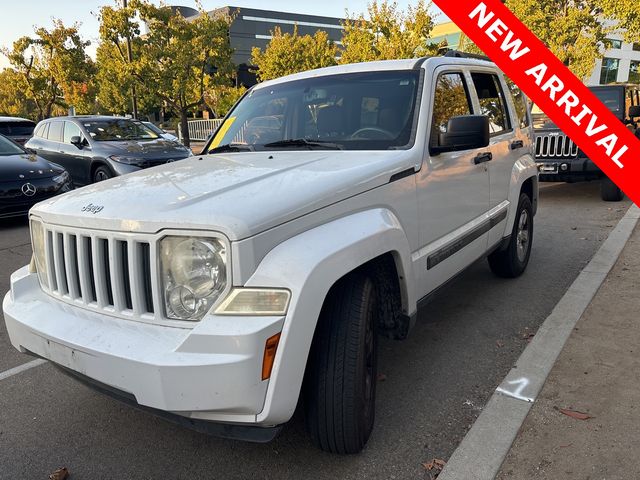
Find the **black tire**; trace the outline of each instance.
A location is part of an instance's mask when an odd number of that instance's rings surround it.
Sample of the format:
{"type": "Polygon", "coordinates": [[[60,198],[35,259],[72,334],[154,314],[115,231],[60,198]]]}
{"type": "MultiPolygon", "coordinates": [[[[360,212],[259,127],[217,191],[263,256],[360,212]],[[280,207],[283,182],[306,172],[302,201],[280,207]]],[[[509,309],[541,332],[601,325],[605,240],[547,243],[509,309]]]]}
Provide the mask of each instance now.
{"type": "Polygon", "coordinates": [[[111,171],[105,166],[98,166],[93,173],[92,178],[92,182],[95,183],[114,177],[111,171]]]}
{"type": "Polygon", "coordinates": [[[601,182],[601,196],[602,200],[609,202],[617,202],[623,200],[624,194],[620,188],[612,181],[608,177],[604,177],[601,182]]]}
{"type": "Polygon", "coordinates": [[[373,281],[364,274],[354,273],[339,281],[331,290],[323,306],[310,354],[304,384],[304,407],[307,427],[314,443],[322,450],[339,454],[352,454],[360,452],[366,443],[373,429],[375,414],[375,395],[377,376],[377,353],[376,290],[373,281]]]}
{"type": "Polygon", "coordinates": [[[490,268],[495,275],[506,278],[514,278],[519,276],[525,271],[529,261],[533,239],[533,211],[531,201],[527,194],[522,193],[520,196],[515,219],[509,243],[506,249],[497,250],[489,255],[488,259],[490,268]]]}

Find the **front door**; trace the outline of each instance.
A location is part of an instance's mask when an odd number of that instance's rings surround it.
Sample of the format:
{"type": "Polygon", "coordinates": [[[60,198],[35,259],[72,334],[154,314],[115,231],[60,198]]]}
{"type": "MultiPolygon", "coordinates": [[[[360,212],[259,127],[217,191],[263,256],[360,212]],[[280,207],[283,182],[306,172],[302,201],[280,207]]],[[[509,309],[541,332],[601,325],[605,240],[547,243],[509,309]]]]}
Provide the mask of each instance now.
{"type": "Polygon", "coordinates": [[[446,68],[435,71],[430,93],[432,99],[430,133],[421,170],[418,174],[418,206],[420,221],[420,239],[422,247],[414,255],[418,268],[422,273],[421,280],[422,294],[426,295],[485,253],[487,246],[487,235],[484,224],[489,206],[489,176],[487,162],[478,163],[477,156],[485,151],[471,150],[429,154],[431,148],[439,146],[440,136],[446,131],[449,119],[456,116],[475,114],[467,76],[463,70],[446,68]]]}
{"type": "Polygon", "coordinates": [[[79,148],[75,145],[71,143],[71,138],[75,136],[84,137],[79,127],[75,123],[68,121],[64,121],[64,128],[63,144],[60,150],[64,152],[65,159],[65,163],[69,172],[72,176],[76,185],[84,185],[91,183],[89,178],[90,174],[90,163],[91,165],[90,150],[88,147],[79,148]]]}

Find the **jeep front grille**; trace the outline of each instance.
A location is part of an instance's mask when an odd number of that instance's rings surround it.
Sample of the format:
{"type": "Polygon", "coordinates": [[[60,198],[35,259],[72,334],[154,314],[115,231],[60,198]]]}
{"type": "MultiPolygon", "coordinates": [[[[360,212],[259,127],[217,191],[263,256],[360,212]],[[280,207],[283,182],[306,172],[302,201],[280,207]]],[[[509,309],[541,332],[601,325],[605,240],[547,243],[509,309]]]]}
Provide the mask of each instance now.
{"type": "Polygon", "coordinates": [[[535,154],[536,158],[573,158],[577,157],[578,151],[577,145],[567,136],[563,134],[552,135],[546,134],[536,135],[536,147],[535,154]]]}
{"type": "Polygon", "coordinates": [[[154,270],[155,262],[152,262],[152,243],[133,234],[104,232],[93,232],[49,225],[45,225],[45,252],[49,287],[48,293],[68,302],[124,317],[154,318],[154,313],[160,311],[154,270]]]}

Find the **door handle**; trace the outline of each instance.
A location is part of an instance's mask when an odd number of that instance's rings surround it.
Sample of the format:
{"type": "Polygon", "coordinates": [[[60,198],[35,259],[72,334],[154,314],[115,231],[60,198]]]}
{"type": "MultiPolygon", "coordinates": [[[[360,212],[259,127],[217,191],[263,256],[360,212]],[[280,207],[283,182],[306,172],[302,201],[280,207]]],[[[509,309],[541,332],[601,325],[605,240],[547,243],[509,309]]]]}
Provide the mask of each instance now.
{"type": "Polygon", "coordinates": [[[483,153],[479,153],[474,159],[474,163],[477,165],[482,163],[487,162],[492,160],[492,153],[490,152],[485,152],[483,153]]]}
{"type": "Polygon", "coordinates": [[[521,140],[518,140],[514,141],[510,144],[511,150],[514,150],[525,147],[524,146],[524,142],[521,140]]]}

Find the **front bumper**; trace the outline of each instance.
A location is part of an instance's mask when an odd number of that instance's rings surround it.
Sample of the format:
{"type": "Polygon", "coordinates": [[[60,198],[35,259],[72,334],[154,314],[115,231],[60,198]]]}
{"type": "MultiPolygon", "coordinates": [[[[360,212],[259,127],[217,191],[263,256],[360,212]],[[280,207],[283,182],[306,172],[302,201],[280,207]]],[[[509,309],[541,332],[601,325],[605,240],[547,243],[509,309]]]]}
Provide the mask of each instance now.
{"type": "Polygon", "coordinates": [[[585,157],[579,157],[575,158],[537,158],[535,159],[539,172],[539,180],[545,182],[574,182],[600,179],[603,175],[601,171],[593,161],[585,157]]]}
{"type": "Polygon", "coordinates": [[[120,319],[57,301],[41,291],[36,275],[29,272],[26,266],[11,275],[11,290],[4,299],[3,310],[11,343],[20,351],[37,355],[120,393],[122,397],[131,397],[138,405],[194,419],[249,425],[272,426],[267,415],[262,414],[269,380],[260,380],[265,341],[282,330],[284,317],[225,317],[209,315],[192,328],[167,327],[120,319]]]}

